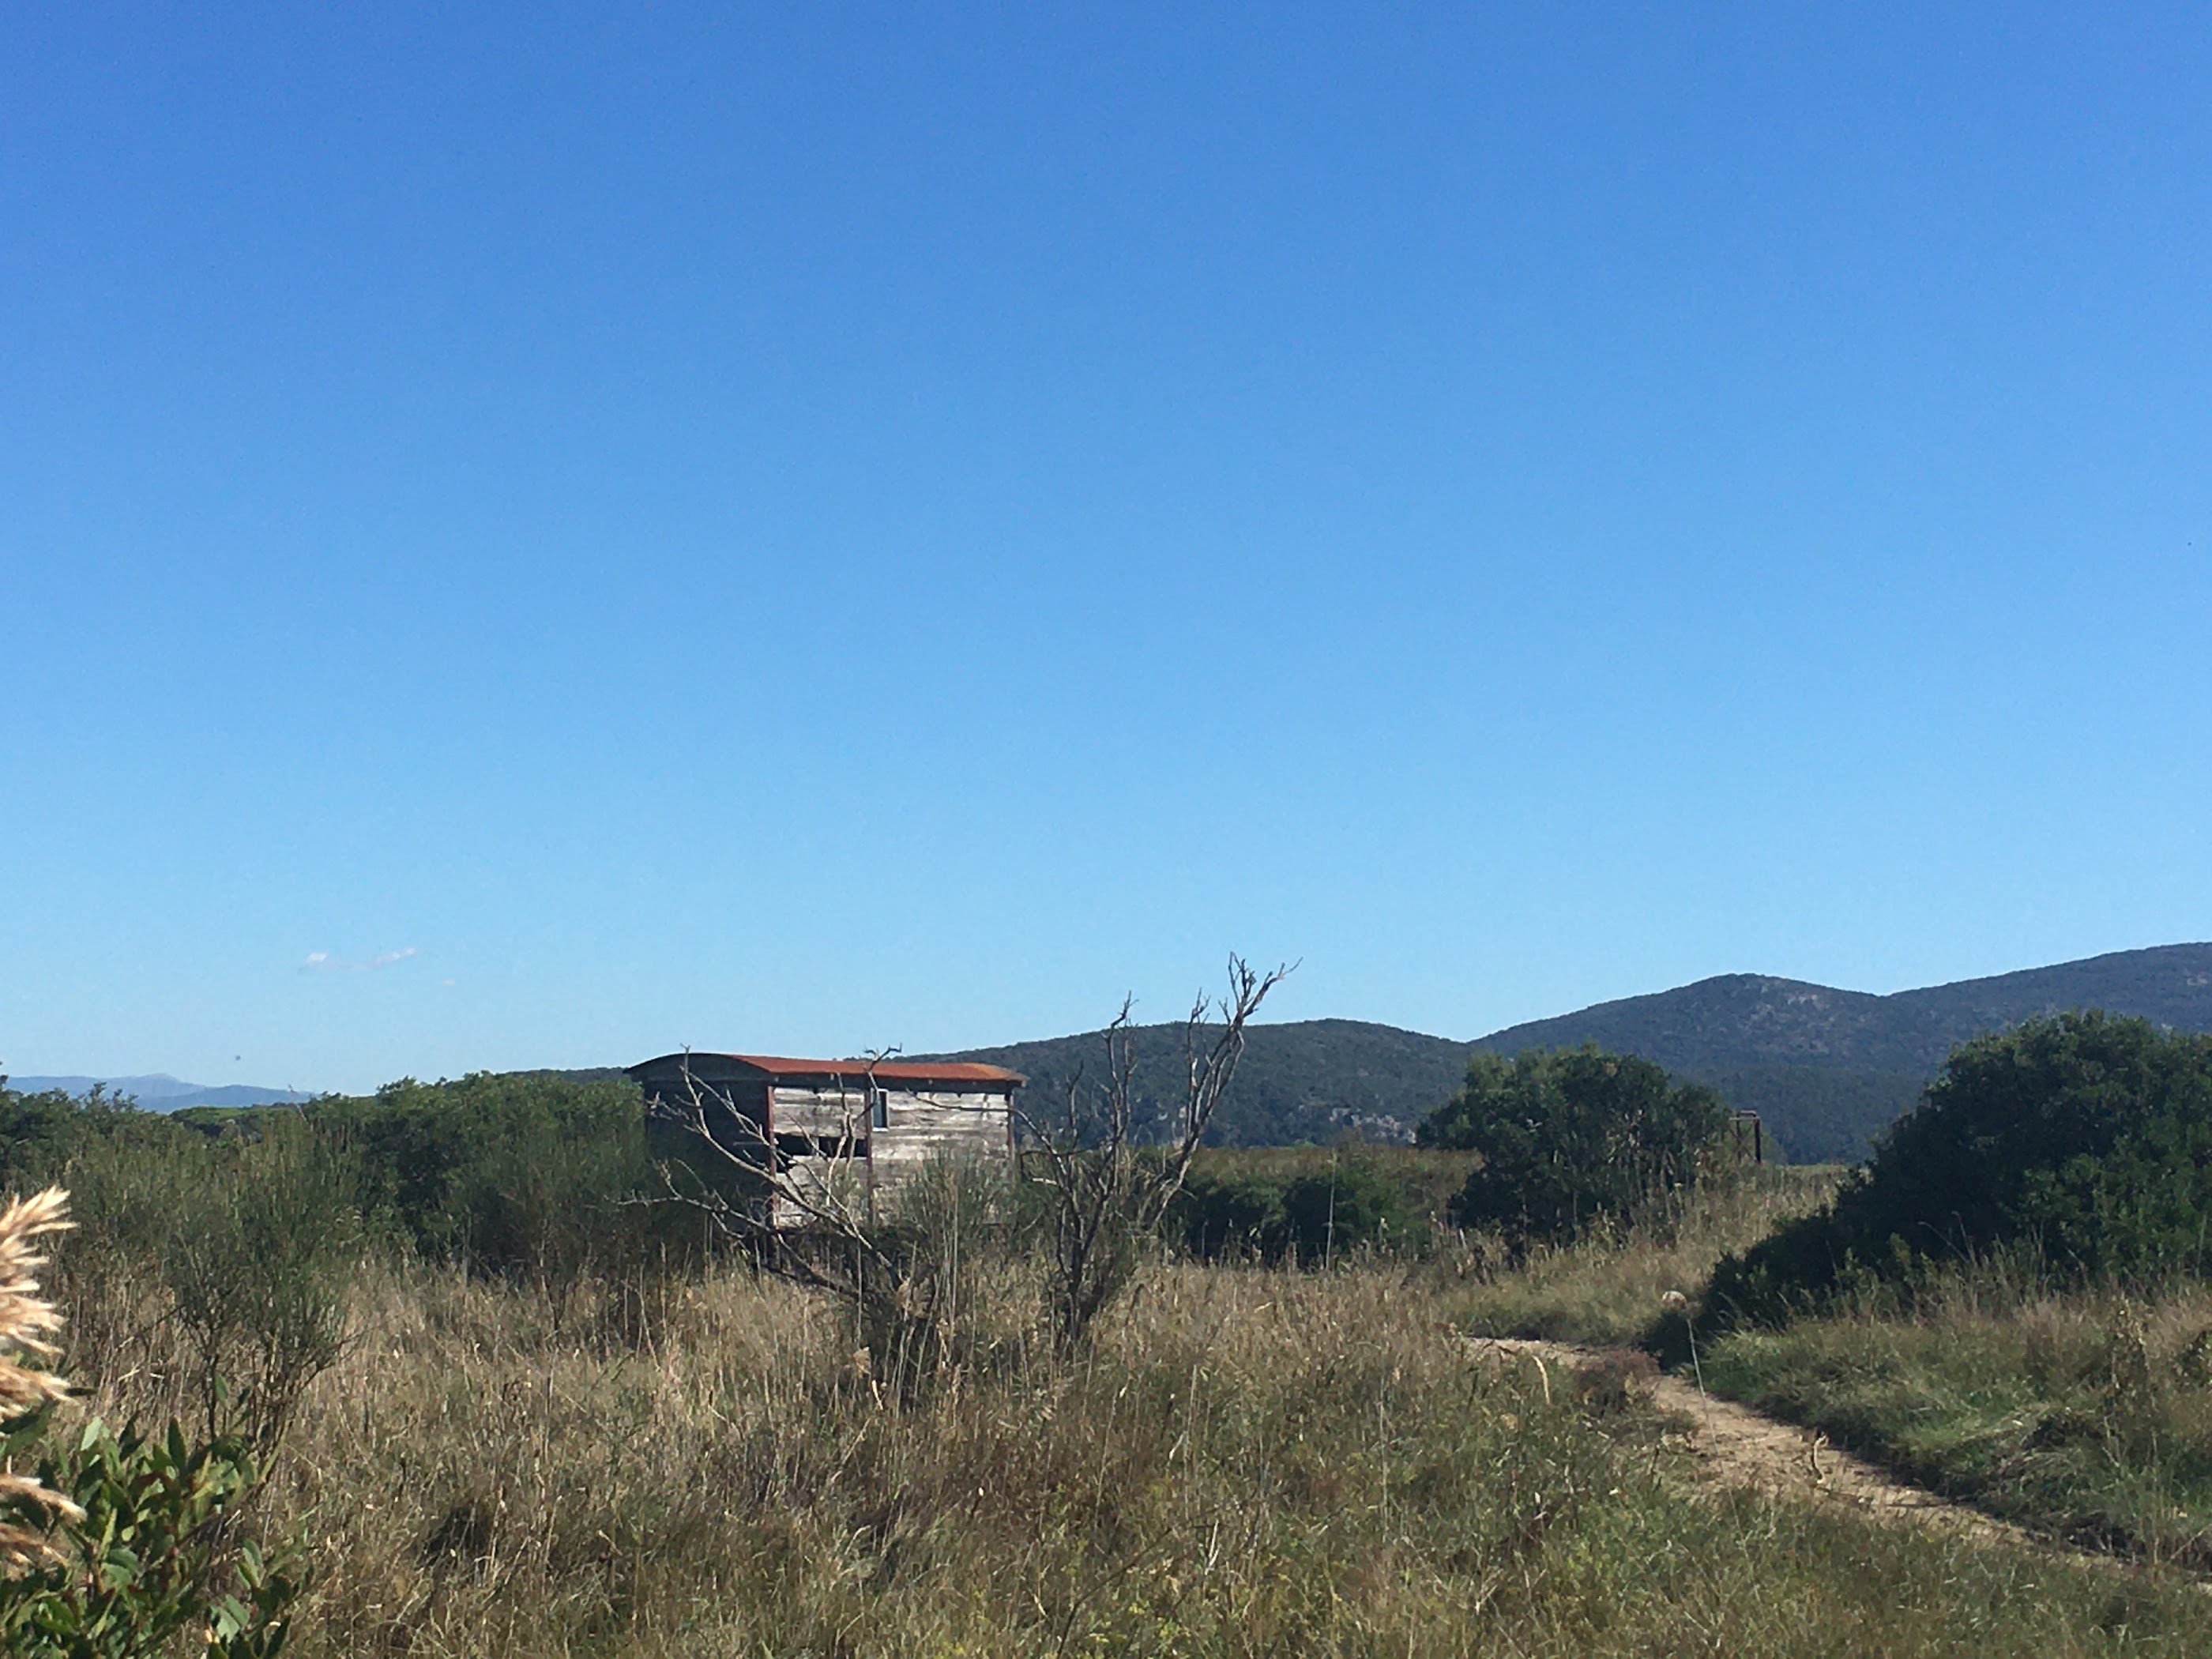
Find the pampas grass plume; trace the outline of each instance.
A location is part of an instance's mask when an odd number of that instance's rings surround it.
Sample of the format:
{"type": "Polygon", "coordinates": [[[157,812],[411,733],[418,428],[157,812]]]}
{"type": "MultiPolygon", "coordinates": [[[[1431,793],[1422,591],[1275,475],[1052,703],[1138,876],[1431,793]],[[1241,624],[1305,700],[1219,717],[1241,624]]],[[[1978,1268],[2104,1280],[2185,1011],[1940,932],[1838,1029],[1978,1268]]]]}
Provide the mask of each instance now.
{"type": "MultiPolygon", "coordinates": [[[[52,1359],[59,1351],[48,1338],[61,1327],[62,1315],[41,1293],[35,1271],[47,1261],[39,1251],[39,1240],[74,1225],[67,1218],[68,1194],[56,1186],[28,1198],[15,1198],[0,1213],[0,1419],[19,1418],[66,1396],[66,1381],[49,1371],[23,1364],[24,1358],[52,1359]]],[[[20,1516],[27,1506],[80,1519],[82,1512],[64,1496],[10,1468],[0,1469],[0,1503],[20,1516]]],[[[16,1572],[55,1556],[42,1533],[0,1517],[0,1566],[16,1572]]]]}

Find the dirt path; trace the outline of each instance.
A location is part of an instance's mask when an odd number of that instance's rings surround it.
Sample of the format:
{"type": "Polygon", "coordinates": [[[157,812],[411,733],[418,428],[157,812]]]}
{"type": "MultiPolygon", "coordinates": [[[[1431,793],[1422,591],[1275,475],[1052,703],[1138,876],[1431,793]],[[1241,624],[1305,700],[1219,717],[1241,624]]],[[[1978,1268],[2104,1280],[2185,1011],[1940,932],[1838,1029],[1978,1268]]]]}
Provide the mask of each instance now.
{"type": "MultiPolygon", "coordinates": [[[[1876,1520],[1914,1523],[1972,1539],[2110,1562],[2112,1559],[2060,1547],[2010,1523],[1899,1480],[1875,1466],[1827,1444],[1826,1436],[1765,1417],[1741,1404],[1703,1394],[1694,1382],[1675,1375],[1662,1375],[1642,1384],[1660,1409],[1690,1421],[1691,1430],[1674,1440],[1685,1457],[1680,1467],[1695,1480],[1834,1502],[1876,1520]]],[[[1571,1387],[1577,1373],[1604,1360],[1599,1351],[1558,1342],[1477,1337],[1473,1346],[1500,1364],[1532,1363],[1547,1395],[1554,1388],[1571,1387]]]]}

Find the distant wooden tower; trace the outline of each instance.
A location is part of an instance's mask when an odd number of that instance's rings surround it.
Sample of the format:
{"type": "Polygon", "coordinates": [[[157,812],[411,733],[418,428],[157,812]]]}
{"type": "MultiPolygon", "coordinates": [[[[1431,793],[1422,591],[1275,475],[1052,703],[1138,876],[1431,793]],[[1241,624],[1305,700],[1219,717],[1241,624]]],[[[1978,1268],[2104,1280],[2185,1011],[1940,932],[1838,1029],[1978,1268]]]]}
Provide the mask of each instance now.
{"type": "Polygon", "coordinates": [[[641,1085],[648,1104],[688,1116],[695,1085],[715,1140],[742,1160],[757,1160],[769,1182],[768,1220],[781,1229],[805,1226],[808,1206],[794,1196],[841,1187],[873,1213],[932,1158],[970,1157],[1004,1166],[1013,1153],[1012,1097],[1026,1079],[1013,1071],[983,1064],[816,1060],[756,1054],[681,1053],[661,1056],[628,1068],[641,1085]]]}

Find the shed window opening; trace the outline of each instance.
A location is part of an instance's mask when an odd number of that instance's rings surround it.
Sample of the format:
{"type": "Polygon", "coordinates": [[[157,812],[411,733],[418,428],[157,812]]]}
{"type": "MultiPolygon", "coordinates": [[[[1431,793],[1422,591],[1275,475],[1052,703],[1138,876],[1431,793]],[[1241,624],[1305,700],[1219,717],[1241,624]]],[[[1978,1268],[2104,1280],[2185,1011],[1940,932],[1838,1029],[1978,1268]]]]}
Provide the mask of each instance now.
{"type": "Polygon", "coordinates": [[[870,1124],[872,1128],[888,1128],[888,1097],[886,1091],[878,1089],[872,1091],[870,1107],[870,1124]]]}

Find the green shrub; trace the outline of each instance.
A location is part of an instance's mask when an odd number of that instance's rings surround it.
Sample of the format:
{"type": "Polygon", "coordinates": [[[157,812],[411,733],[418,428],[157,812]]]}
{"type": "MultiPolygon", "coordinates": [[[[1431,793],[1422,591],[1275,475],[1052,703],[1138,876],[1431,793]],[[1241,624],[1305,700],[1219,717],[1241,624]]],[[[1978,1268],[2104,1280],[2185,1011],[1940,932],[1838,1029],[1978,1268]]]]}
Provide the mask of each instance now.
{"type": "Polygon", "coordinates": [[[141,1109],[128,1099],[111,1097],[97,1085],[86,1097],[73,1097],[58,1090],[33,1095],[0,1089],[0,1189],[23,1191],[63,1180],[74,1162],[91,1146],[113,1142],[151,1148],[177,1145],[191,1137],[179,1119],[141,1109]]]}
{"type": "Polygon", "coordinates": [[[2212,1036],[2161,1032],[2145,1021],[2091,1012],[2039,1018],[1956,1048],[1918,1106],[1888,1133],[1868,1168],[1847,1181],[1831,1204],[1718,1267],[1706,1303],[1723,1317],[1776,1324],[1796,1308],[1826,1303],[1841,1291],[1883,1284],[1906,1290],[1934,1264],[2024,1250],[2062,1278],[2154,1278],[2174,1273],[2201,1273],[2212,1258],[2212,1036]]]}
{"type": "Polygon", "coordinates": [[[1238,1170],[1219,1171],[1200,1168],[1192,1170],[1171,1213],[1170,1224],[1179,1231],[1185,1249],[1202,1260],[1243,1255],[1265,1259],[1280,1256],[1288,1231],[1282,1202],[1289,1176],[1238,1170]]]}
{"type": "Polygon", "coordinates": [[[1585,1046],[1573,1050],[1527,1051],[1510,1060],[1486,1052],[1474,1054],[1461,1091],[1418,1127],[1418,1145],[1476,1152],[1480,1159],[1454,1205],[1453,1218],[1466,1227],[1497,1230],[1515,1247],[1571,1241],[1602,1218],[1628,1218],[1662,1197],[1692,1187],[1723,1159],[1729,1113],[1714,1092],[1698,1085],[1674,1085],[1664,1069],[1650,1060],[1585,1046]]]}
{"type": "Polygon", "coordinates": [[[697,1221],[679,1208],[650,1203],[662,1191],[638,1090],[626,1080],[583,1082],[531,1073],[479,1073],[429,1085],[408,1079],[384,1086],[373,1099],[320,1101],[309,1112],[318,1133],[342,1152],[358,1174],[361,1208],[422,1255],[496,1276],[567,1286],[591,1270],[620,1272],[639,1262],[696,1247],[697,1221]]]}
{"type": "Polygon", "coordinates": [[[43,1239],[70,1230],[66,1192],[52,1188],[0,1208],[0,1644],[7,1653],[53,1659],[151,1659],[197,1633],[203,1652],[225,1659],[273,1659],[286,1640],[285,1611],[298,1589],[294,1578],[239,1535],[235,1512],[257,1478],[245,1443],[222,1437],[193,1448],[173,1421],[159,1439],[115,1431],[94,1417],[57,1454],[46,1435],[67,1384],[44,1369],[63,1317],[38,1292],[43,1239]]]}
{"type": "Polygon", "coordinates": [[[39,1133],[9,1144],[12,1168],[66,1182],[76,1193],[76,1231],[59,1254],[57,1285],[72,1316],[69,1333],[76,1363],[107,1376],[162,1374],[194,1402],[195,1427],[209,1436],[236,1431],[259,1445],[273,1442],[301,1390],[336,1355],[356,1237],[349,1176],[296,1115],[287,1111],[245,1133],[234,1127],[212,1132],[106,1102],[40,1101],[39,1133]],[[152,1358],[181,1351],[182,1366],[152,1358]]]}
{"type": "Polygon", "coordinates": [[[159,1271],[196,1357],[207,1434],[234,1427],[263,1447],[275,1443],[305,1387],[337,1357],[343,1334],[346,1287],[359,1253],[360,1229],[347,1172],[296,1115],[275,1119],[252,1140],[232,1136],[170,1166],[176,1184],[159,1271]]]}
{"type": "Polygon", "coordinates": [[[1359,1249],[1414,1243],[1425,1230],[1404,1183],[1363,1157],[1334,1157],[1322,1167],[1291,1170],[1195,1170],[1187,1182],[1174,1217],[1187,1249],[1203,1259],[1243,1253],[1267,1261],[1292,1259],[1310,1267],[1359,1249]]]}
{"type": "MultiPolygon", "coordinates": [[[[231,1277],[251,1281],[270,1263],[372,1237],[391,1247],[490,1276],[568,1288],[594,1271],[618,1279],[697,1255],[703,1237],[696,1212],[663,1203],[662,1162],[684,1159],[690,1146],[654,1143],[637,1089],[625,1079],[581,1081],[547,1074],[479,1074],[429,1085],[403,1079],[368,1098],[325,1097],[302,1107],[197,1109],[168,1116],[104,1098],[0,1092],[0,1175],[19,1186],[62,1179],[77,1189],[85,1235],[71,1260],[123,1253],[183,1297],[232,1300],[270,1290],[224,1288],[231,1277]],[[231,1250],[236,1273],[211,1258],[231,1250]]],[[[72,1288],[95,1330],[126,1284],[134,1300],[147,1275],[136,1270],[124,1280],[93,1274],[72,1288]]],[[[732,1182],[727,1168],[705,1167],[697,1183],[720,1191],[732,1182]]]]}
{"type": "MultiPolygon", "coordinates": [[[[207,1659],[276,1659],[289,1635],[289,1609],[301,1587],[297,1570],[286,1557],[271,1561],[251,1539],[233,1543],[224,1525],[257,1483],[256,1468],[243,1442],[225,1437],[193,1447],[173,1422],[160,1438],[115,1431],[96,1418],[39,1467],[45,1486],[70,1498],[81,1513],[64,1517],[51,1534],[54,1555],[14,1578],[0,1579],[0,1647],[25,1659],[149,1659],[195,1634],[207,1659]]],[[[3,1440],[12,1457],[43,1429],[43,1422],[18,1419],[3,1440]]],[[[21,1505],[18,1522],[42,1523],[45,1516],[21,1505]]]]}
{"type": "Polygon", "coordinates": [[[1293,1177],[1285,1187],[1282,1201],[1290,1249],[1303,1264],[1310,1265],[1364,1247],[1385,1247],[1395,1240],[1411,1240],[1418,1225],[1402,1188],[1374,1167],[1357,1158],[1346,1158],[1326,1172],[1312,1171],[1293,1177]]]}
{"type": "Polygon", "coordinates": [[[235,1431],[261,1447],[275,1443],[304,1388],[337,1356],[343,1331],[345,1289],[361,1247],[352,1173],[296,1112],[287,1109],[210,1135],[164,1120],[105,1125],[84,1135],[68,1166],[79,1226],[60,1254],[59,1283],[79,1352],[97,1352],[106,1372],[136,1363],[152,1324],[167,1322],[181,1332],[191,1362],[184,1386],[197,1402],[198,1431],[210,1437],[235,1431]]]}
{"type": "Polygon", "coordinates": [[[0,1088],[0,1190],[32,1191],[57,1179],[82,1137],[88,1105],[58,1090],[31,1095],[0,1088]]]}

